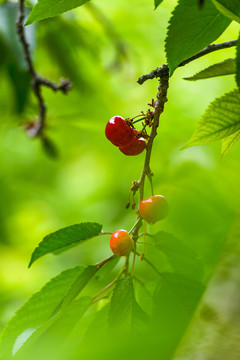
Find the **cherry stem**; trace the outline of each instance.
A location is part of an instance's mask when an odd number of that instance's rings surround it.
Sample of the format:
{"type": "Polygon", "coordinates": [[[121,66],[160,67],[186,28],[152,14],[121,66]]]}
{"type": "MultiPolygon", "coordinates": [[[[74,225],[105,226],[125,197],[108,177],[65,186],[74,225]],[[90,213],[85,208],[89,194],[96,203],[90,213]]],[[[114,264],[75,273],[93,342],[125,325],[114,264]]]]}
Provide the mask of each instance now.
{"type": "MultiPolygon", "coordinates": [[[[143,257],[143,260],[151,266],[159,276],[162,276],[159,270],[147,259],[145,258],[147,257],[143,257]]],[[[136,255],[141,256],[137,251],[136,254],[136,255]]]]}
{"type": "Polygon", "coordinates": [[[135,240],[134,245],[133,259],[132,264],[131,275],[133,276],[134,271],[134,267],[136,255],[136,242],[135,240]]]}
{"type": "Polygon", "coordinates": [[[152,179],[152,174],[148,174],[147,176],[149,180],[150,183],[152,196],[154,196],[153,182],[152,179]]]}
{"type": "Polygon", "coordinates": [[[141,118],[137,120],[136,120],[133,122],[131,123],[134,124],[143,120],[147,119],[147,116],[141,118]]]}
{"type": "Polygon", "coordinates": [[[139,225],[140,222],[142,222],[142,218],[140,216],[136,221],[132,228],[130,229],[129,234],[131,234],[135,228],[139,225]]]}

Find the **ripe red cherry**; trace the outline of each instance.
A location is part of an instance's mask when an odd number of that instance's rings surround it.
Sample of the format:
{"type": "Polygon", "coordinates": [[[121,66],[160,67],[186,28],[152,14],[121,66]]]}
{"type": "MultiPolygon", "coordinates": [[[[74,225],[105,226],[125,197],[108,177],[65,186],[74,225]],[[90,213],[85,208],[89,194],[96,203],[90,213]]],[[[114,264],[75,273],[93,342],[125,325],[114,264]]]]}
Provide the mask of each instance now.
{"type": "Polygon", "coordinates": [[[135,129],[133,129],[135,134],[135,136],[133,140],[127,145],[123,147],[119,147],[120,151],[126,155],[131,156],[140,154],[146,147],[146,142],[144,138],[143,137],[137,138],[136,136],[138,133],[139,132],[135,129]]]}
{"type": "Polygon", "coordinates": [[[147,221],[148,223],[153,224],[156,222],[165,218],[168,212],[168,203],[165,197],[161,195],[156,195],[146,199],[142,200],[139,205],[139,211],[143,219],[147,221]]]}
{"type": "Polygon", "coordinates": [[[110,242],[110,247],[114,254],[118,256],[123,256],[129,254],[129,252],[133,250],[134,244],[133,240],[130,236],[129,233],[125,230],[119,229],[121,230],[118,230],[111,235],[110,242]]]}
{"type": "Polygon", "coordinates": [[[121,116],[113,116],[108,122],[105,129],[105,134],[108,140],[110,141],[116,146],[120,147],[128,145],[134,138],[135,136],[133,129],[131,128],[121,116]]]}

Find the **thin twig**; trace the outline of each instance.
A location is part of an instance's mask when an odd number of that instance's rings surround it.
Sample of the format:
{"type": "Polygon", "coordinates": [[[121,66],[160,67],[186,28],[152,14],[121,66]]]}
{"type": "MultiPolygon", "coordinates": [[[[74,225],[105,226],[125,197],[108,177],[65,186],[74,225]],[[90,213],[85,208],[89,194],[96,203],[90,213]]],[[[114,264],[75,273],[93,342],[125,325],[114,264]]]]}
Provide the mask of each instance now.
{"type": "Polygon", "coordinates": [[[195,60],[212,52],[236,46],[237,42],[237,40],[231,40],[233,41],[229,41],[222,43],[216,44],[212,44],[208,46],[201,51],[195,55],[181,62],[178,66],[179,67],[180,67],[184,66],[190,62],[195,60]]]}
{"type": "Polygon", "coordinates": [[[46,106],[41,90],[41,86],[51,87],[50,88],[55,91],[62,91],[65,95],[71,88],[71,81],[62,79],[60,85],[56,84],[50,80],[40,77],[37,73],[34,67],[31,57],[29,49],[29,45],[27,41],[23,24],[25,15],[24,8],[24,0],[19,0],[19,13],[17,23],[16,22],[18,35],[23,48],[25,58],[27,63],[28,69],[32,79],[32,88],[37,99],[39,108],[39,117],[38,121],[34,127],[35,128],[31,127],[31,131],[28,133],[33,137],[43,137],[43,131],[46,125],[46,106]]]}
{"type": "MultiPolygon", "coordinates": [[[[187,64],[195,60],[212,52],[236,46],[237,42],[237,40],[231,40],[233,41],[229,41],[222,43],[216,44],[212,44],[208,46],[198,53],[191,57],[181,62],[178,66],[179,67],[185,66],[187,64]]],[[[137,81],[141,86],[145,81],[156,78],[160,77],[160,75],[162,71],[162,67],[159,67],[152,71],[148,74],[141,76],[137,81]]],[[[164,65],[162,66],[166,66],[168,65],[164,65]]]]}

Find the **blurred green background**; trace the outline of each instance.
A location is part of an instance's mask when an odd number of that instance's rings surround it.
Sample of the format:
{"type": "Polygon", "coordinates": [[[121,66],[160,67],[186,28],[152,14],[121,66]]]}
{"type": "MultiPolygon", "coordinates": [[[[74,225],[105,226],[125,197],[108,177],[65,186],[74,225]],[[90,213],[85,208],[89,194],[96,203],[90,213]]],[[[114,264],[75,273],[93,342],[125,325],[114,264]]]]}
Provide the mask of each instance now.
{"type": "MultiPolygon", "coordinates": [[[[1,4],[0,12],[0,182],[0,330],[23,302],[49,279],[64,269],[79,264],[91,264],[111,255],[108,236],[94,239],[59,256],[49,255],[39,260],[31,269],[27,268],[32,251],[45,235],[62,227],[86,221],[101,222],[105,231],[114,231],[120,228],[130,230],[135,220],[134,210],[125,209],[131,182],[139,178],[143,164],[144,154],[134,157],[126,157],[105,138],[104,131],[107,121],[114,115],[132,117],[148,109],[148,103],[157,95],[157,80],[148,81],[142,87],[136,83],[138,77],[165,63],[164,44],[170,14],[176,2],[166,1],[154,12],[153,0],[117,1],[100,0],[93,2],[94,7],[84,6],[61,17],[46,20],[26,28],[31,45],[35,67],[40,74],[57,82],[61,76],[73,81],[73,89],[66,95],[55,93],[48,89],[42,90],[48,107],[48,135],[58,147],[60,155],[58,161],[48,158],[39,141],[30,139],[22,127],[23,123],[36,119],[37,113],[36,101],[28,87],[28,77],[21,52],[14,40],[16,10],[14,4],[1,4]]],[[[238,144],[221,160],[221,143],[179,150],[190,137],[201,115],[211,101],[236,87],[233,75],[196,82],[188,82],[182,79],[211,64],[234,56],[235,48],[213,53],[177,70],[171,79],[167,102],[153,150],[151,165],[154,176],[154,192],[166,196],[171,207],[168,218],[148,229],[152,232],[163,230],[173,233],[198,252],[206,264],[206,280],[212,272],[228,233],[239,209],[240,192],[239,183],[239,157],[240,145],[238,144]]],[[[233,22],[217,42],[236,39],[238,35],[238,26],[233,22]]],[[[144,265],[137,263],[137,272],[143,277],[152,279],[144,265]]],[[[151,194],[147,183],[146,196],[151,194]]],[[[155,258],[149,249],[149,257],[155,258]]],[[[164,260],[159,266],[164,268],[164,260]]]]}

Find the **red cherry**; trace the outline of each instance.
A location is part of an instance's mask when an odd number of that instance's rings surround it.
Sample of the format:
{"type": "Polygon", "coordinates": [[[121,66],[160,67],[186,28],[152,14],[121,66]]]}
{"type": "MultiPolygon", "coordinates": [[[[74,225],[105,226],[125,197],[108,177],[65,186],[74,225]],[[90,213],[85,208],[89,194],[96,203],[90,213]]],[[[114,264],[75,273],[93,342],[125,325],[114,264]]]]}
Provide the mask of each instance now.
{"type": "Polygon", "coordinates": [[[166,217],[168,212],[168,203],[165,197],[161,195],[156,195],[146,199],[142,200],[139,205],[139,211],[143,219],[147,221],[148,223],[153,224],[158,221],[166,217]]]}
{"type": "Polygon", "coordinates": [[[105,134],[108,140],[112,142],[114,145],[120,147],[128,145],[134,138],[134,134],[135,135],[133,130],[126,122],[121,116],[113,116],[108,122],[105,129],[105,134]]]}
{"type": "Polygon", "coordinates": [[[110,242],[110,247],[114,254],[118,256],[123,256],[128,254],[133,249],[134,245],[133,239],[132,239],[127,231],[121,229],[119,230],[118,230],[111,235],[110,242]]]}
{"type": "Polygon", "coordinates": [[[131,156],[140,154],[146,147],[146,142],[144,138],[143,137],[137,138],[136,136],[138,133],[139,132],[135,129],[133,129],[135,134],[135,136],[133,140],[127,145],[122,147],[119,147],[120,151],[126,155],[131,156]]]}

